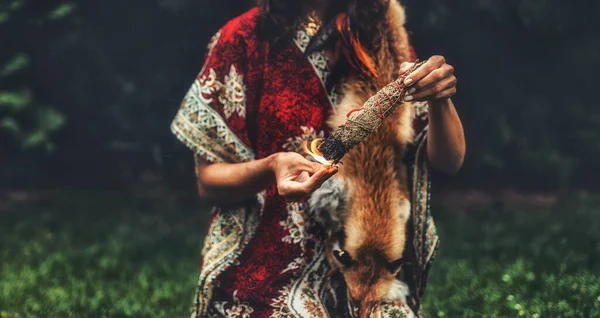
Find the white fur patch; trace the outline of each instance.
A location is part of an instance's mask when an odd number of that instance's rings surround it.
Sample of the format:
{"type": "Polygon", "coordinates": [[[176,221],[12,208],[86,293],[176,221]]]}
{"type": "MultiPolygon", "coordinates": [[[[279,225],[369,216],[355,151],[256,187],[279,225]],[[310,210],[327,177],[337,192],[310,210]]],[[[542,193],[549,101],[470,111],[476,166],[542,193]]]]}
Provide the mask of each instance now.
{"type": "MultiPolygon", "coordinates": [[[[346,237],[344,244],[345,249],[350,255],[355,256],[356,251],[363,245],[366,238],[365,235],[370,235],[366,233],[363,227],[363,223],[360,219],[360,217],[356,217],[356,214],[352,219],[344,224],[346,237]]],[[[357,215],[362,213],[358,212],[357,215]]]]}
{"type": "Polygon", "coordinates": [[[396,22],[396,24],[401,25],[401,26],[405,24],[406,20],[406,16],[405,9],[399,2],[400,1],[390,1],[389,15],[390,15],[391,20],[396,22]]]}
{"type": "Polygon", "coordinates": [[[401,258],[404,250],[406,239],[406,225],[410,217],[411,205],[409,200],[405,199],[401,199],[400,201],[396,203],[394,209],[391,222],[393,222],[393,226],[394,230],[390,232],[389,236],[390,234],[393,243],[393,247],[387,250],[387,256],[391,259],[397,259],[401,258]]]}
{"type": "Polygon", "coordinates": [[[408,220],[410,216],[411,206],[411,205],[410,201],[406,199],[402,199],[399,204],[397,208],[397,212],[400,219],[403,220],[408,220]]]}
{"type": "Polygon", "coordinates": [[[362,106],[362,103],[359,98],[353,91],[349,89],[345,89],[344,95],[342,99],[339,104],[334,107],[334,111],[327,121],[328,126],[332,129],[337,129],[341,125],[345,123],[347,118],[346,114],[351,110],[362,106]]]}
{"type": "Polygon", "coordinates": [[[340,230],[344,221],[344,211],[343,207],[346,199],[346,189],[343,178],[337,177],[333,177],[322,183],[324,184],[312,193],[308,200],[309,209],[310,213],[316,222],[321,225],[327,230],[331,232],[336,232],[340,230]]]}
{"type": "Polygon", "coordinates": [[[408,287],[406,283],[396,279],[391,285],[386,295],[384,296],[383,301],[386,302],[403,301],[401,302],[406,303],[406,299],[410,293],[408,287]]]}

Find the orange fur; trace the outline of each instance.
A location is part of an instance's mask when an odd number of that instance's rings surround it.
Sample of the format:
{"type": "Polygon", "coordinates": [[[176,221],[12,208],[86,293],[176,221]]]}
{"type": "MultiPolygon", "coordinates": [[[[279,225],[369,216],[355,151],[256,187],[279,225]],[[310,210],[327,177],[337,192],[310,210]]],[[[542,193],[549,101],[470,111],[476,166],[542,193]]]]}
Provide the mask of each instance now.
{"type": "Polygon", "coordinates": [[[359,40],[358,35],[349,28],[346,13],[341,13],[336,18],[336,27],[339,34],[340,34],[343,42],[353,50],[352,54],[349,52],[344,52],[346,57],[353,67],[360,69],[366,68],[365,73],[377,78],[378,77],[378,73],[372,60],[359,40]],[[353,62],[355,57],[359,61],[353,62]]]}
{"type": "MultiPolygon", "coordinates": [[[[389,116],[378,129],[365,140],[346,154],[342,161],[337,178],[342,178],[347,189],[347,201],[344,207],[343,231],[342,248],[354,261],[351,266],[342,265],[331,255],[333,248],[328,248],[328,258],[333,268],[341,271],[346,282],[351,300],[359,305],[359,317],[366,317],[374,306],[385,300],[397,277],[397,272],[390,271],[389,264],[403,257],[407,236],[407,224],[410,214],[410,201],[407,176],[407,167],[401,162],[408,142],[413,138],[412,121],[414,113],[410,103],[405,103],[398,108],[395,113],[389,116]]],[[[378,37],[379,42],[370,44],[377,49],[371,52],[361,51],[362,46],[353,46],[360,60],[374,68],[373,72],[352,72],[343,86],[344,96],[333,115],[328,120],[329,127],[336,128],[345,121],[345,113],[360,106],[386,84],[397,78],[400,63],[409,59],[408,40],[403,26],[404,20],[404,12],[402,7],[394,0],[390,4],[386,21],[381,21],[385,36],[378,37]]]]}

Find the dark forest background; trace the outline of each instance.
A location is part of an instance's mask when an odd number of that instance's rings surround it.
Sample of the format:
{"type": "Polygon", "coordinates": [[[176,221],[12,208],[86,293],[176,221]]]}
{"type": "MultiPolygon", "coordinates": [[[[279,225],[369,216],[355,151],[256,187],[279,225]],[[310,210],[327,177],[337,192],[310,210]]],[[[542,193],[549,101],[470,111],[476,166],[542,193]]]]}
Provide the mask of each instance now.
{"type": "MultiPolygon", "coordinates": [[[[0,318],[39,317],[189,317],[197,279],[201,245],[209,218],[208,205],[196,194],[191,152],[175,140],[168,127],[184,95],[202,65],[207,41],[222,24],[251,7],[253,0],[125,0],[79,1],[56,0],[0,0],[0,318]]],[[[456,68],[459,92],[454,99],[466,131],[468,147],[464,169],[454,178],[435,177],[432,209],[442,245],[431,272],[423,309],[429,317],[600,317],[600,198],[598,191],[600,172],[600,119],[598,76],[600,69],[600,1],[518,0],[404,0],[412,41],[422,59],[441,53],[456,68]]]]}
{"type": "MultiPolygon", "coordinates": [[[[0,186],[5,189],[25,189],[64,186],[95,187],[124,187],[150,178],[177,187],[193,187],[192,159],[190,153],[171,136],[169,126],[181,99],[201,66],[205,47],[211,35],[229,19],[254,5],[250,0],[210,1],[187,0],[71,1],[8,0],[0,5],[0,186]]],[[[460,86],[455,101],[467,133],[468,154],[464,170],[447,185],[466,187],[508,187],[539,190],[564,190],[595,187],[600,173],[600,116],[597,75],[600,70],[600,2],[545,0],[469,1],[407,0],[408,27],[419,55],[423,58],[442,53],[456,68],[460,86]]]]}

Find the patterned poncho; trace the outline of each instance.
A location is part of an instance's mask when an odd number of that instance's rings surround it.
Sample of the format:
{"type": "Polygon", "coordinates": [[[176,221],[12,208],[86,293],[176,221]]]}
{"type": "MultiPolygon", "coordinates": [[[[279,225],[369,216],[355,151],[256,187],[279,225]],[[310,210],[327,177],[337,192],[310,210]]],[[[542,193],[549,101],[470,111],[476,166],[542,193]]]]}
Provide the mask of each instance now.
{"type": "MultiPolygon", "coordinates": [[[[301,151],[301,143],[305,139],[329,136],[326,121],[342,94],[335,86],[330,92],[324,88],[331,66],[326,53],[317,52],[303,59],[303,52],[318,26],[308,20],[299,26],[295,38],[285,47],[272,52],[268,42],[259,41],[256,36],[258,12],[255,8],[228,22],[210,40],[204,64],[184,99],[170,127],[176,137],[193,151],[196,158],[215,163],[239,163],[266,157],[276,152],[301,151]]],[[[288,203],[278,195],[276,185],[256,194],[255,198],[235,207],[214,207],[211,213],[210,224],[204,243],[193,317],[339,317],[334,308],[340,308],[344,293],[325,283],[324,277],[329,268],[325,258],[323,230],[312,221],[305,202],[288,203]]],[[[413,124],[417,131],[413,154],[408,160],[412,166],[414,247],[418,262],[415,273],[416,298],[421,298],[427,271],[437,243],[437,237],[429,212],[429,175],[424,151],[427,114],[425,106],[413,124]]],[[[412,310],[405,304],[384,304],[378,314],[385,317],[419,316],[419,309],[412,310]]]]}

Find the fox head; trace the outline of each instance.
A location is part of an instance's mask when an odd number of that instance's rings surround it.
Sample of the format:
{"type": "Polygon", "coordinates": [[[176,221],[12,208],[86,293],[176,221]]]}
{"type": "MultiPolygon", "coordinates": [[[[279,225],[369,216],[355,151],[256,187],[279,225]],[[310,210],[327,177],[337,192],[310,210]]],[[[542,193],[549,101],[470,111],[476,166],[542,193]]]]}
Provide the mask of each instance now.
{"type": "Polygon", "coordinates": [[[360,318],[367,317],[374,307],[382,303],[398,301],[406,302],[409,291],[407,284],[399,279],[403,266],[407,263],[403,257],[405,237],[405,228],[411,206],[407,200],[388,200],[379,196],[375,197],[364,197],[359,190],[353,189],[352,182],[341,177],[334,177],[323,184],[323,186],[313,193],[309,200],[309,205],[313,215],[329,232],[328,251],[328,261],[333,270],[341,272],[347,287],[347,294],[350,305],[360,318]],[[374,218],[379,215],[379,220],[363,218],[370,214],[374,218]],[[379,209],[373,214],[366,210],[379,209]]]}

